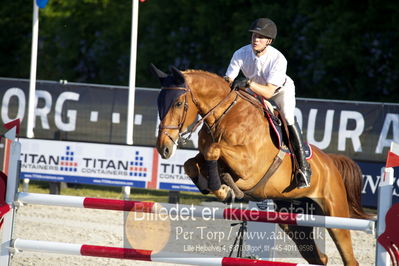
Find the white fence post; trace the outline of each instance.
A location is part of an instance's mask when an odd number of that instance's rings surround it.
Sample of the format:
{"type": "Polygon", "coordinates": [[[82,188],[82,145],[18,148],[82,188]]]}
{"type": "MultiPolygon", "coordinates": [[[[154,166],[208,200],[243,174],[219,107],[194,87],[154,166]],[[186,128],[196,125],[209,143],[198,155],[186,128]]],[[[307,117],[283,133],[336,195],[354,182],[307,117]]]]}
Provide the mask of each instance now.
{"type": "Polygon", "coordinates": [[[5,156],[8,157],[8,164],[3,166],[6,170],[7,180],[7,188],[5,198],[6,204],[10,205],[11,208],[10,211],[3,216],[3,224],[1,230],[1,244],[0,261],[0,265],[10,265],[10,247],[14,221],[14,211],[13,205],[18,187],[19,181],[19,162],[21,150],[21,144],[15,140],[16,134],[16,127],[14,127],[5,134],[6,142],[5,156]]]}
{"type": "MultiPolygon", "coordinates": [[[[378,219],[377,221],[376,240],[385,230],[385,218],[388,211],[392,205],[392,192],[394,180],[394,168],[387,168],[383,167],[381,170],[381,176],[378,193],[378,211],[377,215],[378,219]]],[[[383,266],[390,265],[390,258],[389,254],[381,244],[376,241],[376,266],[383,266]]]]}

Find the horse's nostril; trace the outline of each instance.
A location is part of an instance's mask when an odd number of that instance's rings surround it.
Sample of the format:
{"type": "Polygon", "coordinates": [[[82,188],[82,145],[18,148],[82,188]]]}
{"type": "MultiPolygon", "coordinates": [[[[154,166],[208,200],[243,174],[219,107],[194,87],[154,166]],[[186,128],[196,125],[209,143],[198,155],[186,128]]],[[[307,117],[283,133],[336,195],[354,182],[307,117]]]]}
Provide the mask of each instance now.
{"type": "Polygon", "coordinates": [[[164,152],[164,156],[167,156],[169,153],[169,148],[167,147],[165,147],[164,152]]]}

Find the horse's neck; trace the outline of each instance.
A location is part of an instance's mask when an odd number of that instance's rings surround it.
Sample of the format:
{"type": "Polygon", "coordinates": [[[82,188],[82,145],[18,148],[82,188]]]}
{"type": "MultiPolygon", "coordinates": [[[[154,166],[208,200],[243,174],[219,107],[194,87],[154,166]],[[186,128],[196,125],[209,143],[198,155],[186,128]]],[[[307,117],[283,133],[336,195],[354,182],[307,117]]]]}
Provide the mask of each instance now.
{"type": "Polygon", "coordinates": [[[223,87],[224,84],[219,82],[212,82],[212,80],[208,80],[203,77],[195,79],[192,79],[189,85],[192,92],[193,101],[196,105],[199,113],[202,117],[206,115],[216,107],[222,108],[227,104],[230,102],[228,101],[223,102],[225,98],[229,95],[230,90],[223,87]]]}

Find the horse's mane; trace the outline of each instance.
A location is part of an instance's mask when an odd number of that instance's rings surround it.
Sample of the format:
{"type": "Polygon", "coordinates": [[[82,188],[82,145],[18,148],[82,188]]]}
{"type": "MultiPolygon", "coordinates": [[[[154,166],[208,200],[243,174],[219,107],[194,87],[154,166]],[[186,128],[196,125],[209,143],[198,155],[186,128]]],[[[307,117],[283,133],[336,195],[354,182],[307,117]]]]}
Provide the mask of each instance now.
{"type": "Polygon", "coordinates": [[[226,81],[220,76],[214,73],[209,72],[207,71],[201,70],[187,69],[189,70],[182,71],[183,75],[189,75],[194,74],[195,76],[198,75],[200,75],[196,77],[201,77],[207,80],[212,81],[213,86],[215,86],[215,85],[221,88],[223,88],[227,91],[231,90],[230,89],[230,87],[226,81]]]}
{"type": "Polygon", "coordinates": [[[222,77],[214,73],[203,70],[189,69],[187,70],[182,71],[183,74],[193,74],[191,73],[198,74],[203,74],[215,77],[216,78],[222,79],[222,77]]]}

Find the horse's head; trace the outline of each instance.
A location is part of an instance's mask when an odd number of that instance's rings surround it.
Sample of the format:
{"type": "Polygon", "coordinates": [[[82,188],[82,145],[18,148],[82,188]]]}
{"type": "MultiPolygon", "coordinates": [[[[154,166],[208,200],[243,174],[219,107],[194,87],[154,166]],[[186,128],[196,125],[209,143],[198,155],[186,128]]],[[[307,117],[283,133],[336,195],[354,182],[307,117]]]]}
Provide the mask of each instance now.
{"type": "Polygon", "coordinates": [[[174,67],[171,67],[171,76],[157,69],[154,65],[151,65],[154,72],[159,79],[161,84],[161,90],[159,94],[157,103],[158,105],[159,117],[161,121],[158,134],[157,143],[157,149],[162,158],[166,159],[171,157],[174,153],[176,151],[181,134],[196,120],[198,113],[196,106],[192,101],[192,96],[189,89],[186,84],[184,74],[174,67]]]}

